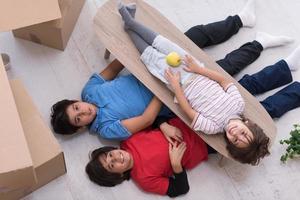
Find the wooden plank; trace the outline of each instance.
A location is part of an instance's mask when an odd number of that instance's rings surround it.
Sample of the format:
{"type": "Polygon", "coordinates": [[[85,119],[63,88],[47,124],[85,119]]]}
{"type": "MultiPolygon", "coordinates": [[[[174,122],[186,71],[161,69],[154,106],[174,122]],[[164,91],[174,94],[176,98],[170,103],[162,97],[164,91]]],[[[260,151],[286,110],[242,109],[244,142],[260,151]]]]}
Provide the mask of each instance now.
{"type": "MultiPolygon", "coordinates": [[[[99,38],[106,48],[133,74],[173,111],[178,116],[189,126],[191,122],[188,118],[182,111],[177,104],[174,104],[173,99],[173,94],[168,90],[166,86],[149,73],[143,63],[139,59],[140,55],[123,28],[123,23],[117,9],[117,1],[110,0],[99,8],[94,20],[94,27],[99,38]]],[[[138,0],[128,0],[124,3],[135,2],[137,5],[137,10],[136,19],[157,32],[168,38],[179,45],[196,58],[204,63],[207,67],[218,71],[234,81],[239,88],[246,102],[245,117],[249,118],[262,127],[265,132],[271,139],[271,144],[273,143],[276,136],[276,128],[274,122],[265,110],[255,98],[250,94],[208,56],[160,13],[145,2],[138,0]]],[[[225,146],[223,135],[208,135],[198,132],[199,135],[210,145],[223,155],[230,158],[225,146]]]]}

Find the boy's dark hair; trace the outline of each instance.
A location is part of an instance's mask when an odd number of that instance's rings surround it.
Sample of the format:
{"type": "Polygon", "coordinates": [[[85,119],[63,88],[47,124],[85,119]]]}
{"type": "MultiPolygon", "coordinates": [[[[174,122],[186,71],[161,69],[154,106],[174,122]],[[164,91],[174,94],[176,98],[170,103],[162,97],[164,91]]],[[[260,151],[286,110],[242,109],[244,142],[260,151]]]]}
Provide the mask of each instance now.
{"type": "Polygon", "coordinates": [[[228,151],[234,159],[235,159],[242,163],[245,163],[253,165],[258,165],[261,159],[266,156],[270,154],[268,148],[270,140],[259,126],[250,120],[245,118],[241,119],[253,134],[253,139],[249,142],[249,146],[242,148],[237,147],[229,141],[225,133],[225,140],[227,145],[226,147],[228,151]]]}
{"type": "Polygon", "coordinates": [[[112,187],[121,183],[125,180],[129,180],[130,178],[130,170],[127,171],[122,174],[109,172],[104,168],[102,164],[99,160],[99,157],[103,154],[107,153],[118,148],[110,146],[106,146],[94,150],[91,154],[91,157],[89,162],[86,166],[86,172],[88,175],[90,180],[97,184],[101,186],[112,187]]]}
{"type": "Polygon", "coordinates": [[[59,134],[69,135],[75,133],[80,127],[75,126],[70,123],[70,121],[69,116],[68,116],[66,111],[68,106],[73,104],[74,103],[79,101],[75,100],[70,100],[64,99],[54,104],[51,109],[51,124],[53,128],[54,131],[59,134]]]}

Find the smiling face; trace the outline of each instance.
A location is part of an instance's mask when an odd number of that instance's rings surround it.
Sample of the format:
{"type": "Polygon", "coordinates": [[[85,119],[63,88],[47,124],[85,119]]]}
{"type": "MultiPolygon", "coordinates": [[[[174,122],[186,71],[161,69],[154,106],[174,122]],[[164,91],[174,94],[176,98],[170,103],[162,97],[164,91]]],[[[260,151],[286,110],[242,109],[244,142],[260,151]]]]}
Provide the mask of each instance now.
{"type": "Polygon", "coordinates": [[[238,119],[233,119],[235,120],[230,120],[230,121],[226,128],[226,136],[230,143],[231,143],[237,147],[242,148],[247,147],[249,144],[253,139],[253,134],[246,125],[248,121],[244,122],[238,119]]]}
{"type": "Polygon", "coordinates": [[[82,127],[88,125],[95,119],[97,111],[97,107],[95,105],[88,103],[79,101],[72,104],[67,107],[66,112],[69,118],[70,123],[75,126],[80,127],[82,127]]]}
{"type": "Polygon", "coordinates": [[[108,152],[99,156],[98,160],[107,171],[113,173],[117,173],[122,174],[127,171],[133,167],[133,159],[131,155],[127,152],[123,150],[119,149],[115,149],[108,152]]]}

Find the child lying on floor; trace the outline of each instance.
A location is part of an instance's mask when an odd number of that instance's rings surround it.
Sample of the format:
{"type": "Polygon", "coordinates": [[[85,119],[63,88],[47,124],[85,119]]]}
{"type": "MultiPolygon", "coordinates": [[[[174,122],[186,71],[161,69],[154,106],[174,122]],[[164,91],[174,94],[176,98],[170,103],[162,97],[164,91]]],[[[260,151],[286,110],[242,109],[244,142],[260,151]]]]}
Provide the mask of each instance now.
{"type": "MultiPolygon", "coordinates": [[[[141,54],[141,59],[151,73],[169,86],[174,92],[179,105],[192,121],[191,127],[195,130],[203,132],[206,134],[215,134],[225,132],[225,138],[227,142],[227,148],[232,156],[243,163],[248,163],[254,165],[258,164],[259,160],[269,153],[268,149],[269,139],[265,134],[261,128],[249,120],[243,117],[245,103],[237,87],[229,80],[218,72],[206,68],[199,62],[190,56],[181,48],[167,39],[144,26],[132,18],[124,6],[125,5],[119,4],[119,11],[125,23],[124,27],[135,45],[141,54]],[[175,50],[181,56],[186,55],[185,62],[177,68],[170,69],[165,60],[166,55],[175,50]]],[[[289,67],[288,59],[285,61],[281,61],[272,66],[266,68],[260,72],[251,76],[245,76],[242,85],[253,94],[258,94],[291,82],[291,73],[289,67]],[[270,70],[273,75],[280,72],[287,78],[282,81],[280,76],[274,76],[268,77],[272,80],[263,81],[270,70]],[[254,78],[260,78],[260,82],[267,85],[263,85],[255,91],[250,91],[252,86],[256,85],[259,81],[254,78]]],[[[274,107],[282,108],[282,105],[278,105],[278,102],[272,102],[267,99],[262,104],[272,117],[279,117],[270,113],[270,105],[274,107]]],[[[281,115],[289,110],[299,106],[299,95],[293,96],[294,102],[280,111],[281,115]]],[[[263,35],[261,37],[263,42],[256,41],[262,49],[267,42],[263,35]]],[[[297,89],[299,90],[299,84],[296,82],[297,89]]],[[[275,99],[280,96],[274,94],[275,99]]],[[[284,96],[289,99],[289,94],[284,96]]]]}

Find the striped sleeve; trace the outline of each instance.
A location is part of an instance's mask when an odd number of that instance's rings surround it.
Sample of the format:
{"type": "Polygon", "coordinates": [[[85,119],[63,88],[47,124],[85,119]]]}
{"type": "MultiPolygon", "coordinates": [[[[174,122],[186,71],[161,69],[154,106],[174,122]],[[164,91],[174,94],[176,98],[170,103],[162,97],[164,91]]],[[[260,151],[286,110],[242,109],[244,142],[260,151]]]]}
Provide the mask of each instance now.
{"type": "Polygon", "coordinates": [[[200,131],[206,134],[216,134],[222,131],[222,126],[221,128],[218,124],[211,120],[205,117],[199,113],[194,117],[192,124],[191,125],[194,131],[200,131]]]}
{"type": "Polygon", "coordinates": [[[232,84],[230,85],[229,85],[226,91],[231,97],[233,97],[235,102],[237,102],[238,106],[238,107],[237,111],[239,112],[243,112],[245,107],[245,102],[242,96],[237,87],[233,84],[232,84]]]}
{"type": "Polygon", "coordinates": [[[242,95],[241,96],[240,92],[236,86],[232,83],[233,84],[230,84],[227,88],[226,93],[233,97],[238,101],[240,101],[244,102],[242,95]]]}

